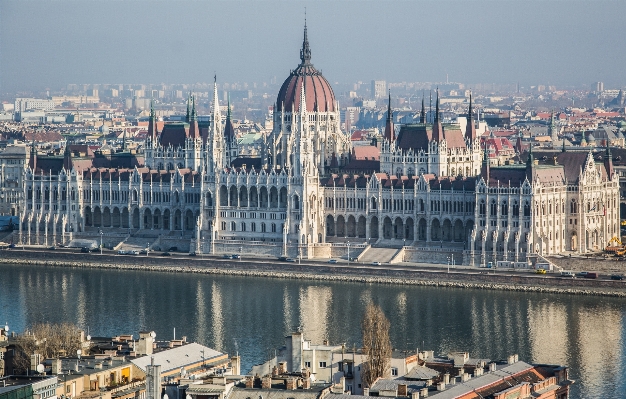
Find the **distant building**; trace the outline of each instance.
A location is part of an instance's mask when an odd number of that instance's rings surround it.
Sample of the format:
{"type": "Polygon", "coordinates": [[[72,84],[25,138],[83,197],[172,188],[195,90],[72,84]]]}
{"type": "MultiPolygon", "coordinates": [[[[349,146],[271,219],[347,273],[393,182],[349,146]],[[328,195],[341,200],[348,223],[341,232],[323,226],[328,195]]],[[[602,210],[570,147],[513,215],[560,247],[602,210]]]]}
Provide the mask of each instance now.
{"type": "Polygon", "coordinates": [[[29,110],[38,110],[49,111],[54,109],[55,105],[54,101],[46,99],[24,98],[16,98],[14,104],[14,112],[21,112],[29,110]]]}
{"type": "Polygon", "coordinates": [[[372,80],[371,85],[371,93],[373,98],[375,99],[382,98],[386,97],[387,93],[387,85],[386,81],[382,80],[372,80]]]}

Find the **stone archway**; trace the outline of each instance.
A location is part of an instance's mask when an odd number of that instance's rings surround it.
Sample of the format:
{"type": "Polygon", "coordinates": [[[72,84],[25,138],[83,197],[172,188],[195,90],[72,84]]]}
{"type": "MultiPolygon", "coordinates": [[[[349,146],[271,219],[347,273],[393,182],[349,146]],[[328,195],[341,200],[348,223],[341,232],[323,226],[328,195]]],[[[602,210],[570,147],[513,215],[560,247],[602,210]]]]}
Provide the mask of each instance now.
{"type": "Polygon", "coordinates": [[[393,229],[391,220],[389,217],[385,217],[383,221],[383,239],[391,239],[392,237],[392,229],[393,229]]]}
{"type": "Polygon", "coordinates": [[[360,216],[357,223],[356,234],[357,237],[362,238],[366,238],[366,220],[364,216],[360,216]]]}
{"type": "Polygon", "coordinates": [[[335,231],[335,223],[334,219],[332,215],[328,215],[326,218],[326,235],[329,236],[335,236],[336,232],[335,231]]]}
{"type": "Polygon", "coordinates": [[[356,237],[356,221],[354,216],[350,215],[349,217],[348,215],[347,226],[347,236],[350,237],[356,237]]]}
{"type": "Polygon", "coordinates": [[[341,215],[337,217],[336,228],[337,237],[345,237],[346,233],[345,226],[345,221],[344,217],[341,215]]]}
{"type": "Polygon", "coordinates": [[[413,241],[414,239],[414,222],[412,218],[407,218],[405,225],[405,229],[404,236],[405,237],[407,241],[413,241]]]}

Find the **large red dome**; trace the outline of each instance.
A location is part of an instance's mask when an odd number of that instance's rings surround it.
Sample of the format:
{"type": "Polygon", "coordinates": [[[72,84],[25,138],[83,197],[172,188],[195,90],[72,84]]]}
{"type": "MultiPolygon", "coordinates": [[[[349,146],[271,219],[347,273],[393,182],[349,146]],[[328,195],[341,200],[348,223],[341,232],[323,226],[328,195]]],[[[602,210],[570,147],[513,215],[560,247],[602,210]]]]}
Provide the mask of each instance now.
{"type": "Polygon", "coordinates": [[[332,112],[336,111],[335,98],[333,91],[330,85],[320,72],[316,70],[310,62],[311,55],[307,35],[307,29],[305,24],[303,46],[300,52],[301,62],[297,68],[291,72],[288,78],[284,81],[278,94],[276,106],[278,111],[283,111],[283,106],[287,112],[291,112],[293,105],[293,110],[297,112],[300,106],[300,100],[303,83],[306,96],[306,104],[308,112],[332,112]]]}

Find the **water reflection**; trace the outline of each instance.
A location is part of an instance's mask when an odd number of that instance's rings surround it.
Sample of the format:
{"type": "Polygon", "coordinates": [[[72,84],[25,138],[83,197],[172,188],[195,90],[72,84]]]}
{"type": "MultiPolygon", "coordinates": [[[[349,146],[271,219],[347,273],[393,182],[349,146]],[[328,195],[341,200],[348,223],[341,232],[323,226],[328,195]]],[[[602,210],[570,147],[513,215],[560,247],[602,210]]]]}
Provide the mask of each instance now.
{"type": "Polygon", "coordinates": [[[621,377],[625,369],[626,301],[615,299],[421,287],[335,283],[181,274],[170,274],[14,266],[0,266],[0,322],[7,321],[13,331],[21,331],[27,326],[40,321],[73,322],[99,336],[137,332],[144,329],[156,330],[158,339],[171,339],[173,327],[177,334],[226,352],[241,354],[243,371],[272,357],[274,349],[283,345],[285,337],[300,325],[307,338],[318,344],[326,339],[333,343],[345,343],[349,349],[360,344],[360,321],[366,304],[371,300],[382,307],[391,323],[391,339],[395,349],[412,351],[421,347],[441,353],[456,350],[466,350],[476,357],[502,359],[515,352],[530,362],[569,364],[572,377],[577,380],[572,397],[626,397],[626,387],[621,377]]]}

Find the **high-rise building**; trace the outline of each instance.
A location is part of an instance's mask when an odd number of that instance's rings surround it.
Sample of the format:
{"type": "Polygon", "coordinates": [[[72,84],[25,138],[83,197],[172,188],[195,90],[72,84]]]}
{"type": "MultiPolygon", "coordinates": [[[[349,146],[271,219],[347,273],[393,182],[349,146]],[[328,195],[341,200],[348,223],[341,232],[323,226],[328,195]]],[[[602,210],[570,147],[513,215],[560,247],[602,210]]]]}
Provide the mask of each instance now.
{"type": "Polygon", "coordinates": [[[386,81],[382,80],[372,80],[371,85],[371,93],[373,98],[375,99],[382,98],[386,97],[387,93],[387,86],[386,81]]]}

